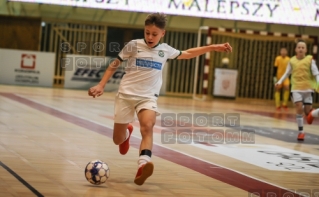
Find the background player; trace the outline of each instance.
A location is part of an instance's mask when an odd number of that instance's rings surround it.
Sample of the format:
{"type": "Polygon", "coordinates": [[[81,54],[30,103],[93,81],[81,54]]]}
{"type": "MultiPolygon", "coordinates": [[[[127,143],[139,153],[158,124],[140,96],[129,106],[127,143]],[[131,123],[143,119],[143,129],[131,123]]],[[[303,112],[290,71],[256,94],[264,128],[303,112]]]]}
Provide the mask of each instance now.
{"type": "MultiPolygon", "coordinates": [[[[317,89],[317,85],[319,82],[319,72],[314,60],[311,55],[306,55],[307,49],[306,43],[303,41],[298,41],[295,49],[296,55],[291,58],[287,67],[285,74],[281,78],[276,84],[276,87],[280,86],[285,79],[291,74],[293,75],[291,76],[292,88],[291,89],[293,102],[295,103],[296,109],[296,119],[298,126],[299,133],[297,140],[304,140],[305,135],[303,129],[303,111],[307,116],[312,109],[312,104],[313,100],[312,95],[315,89],[317,89]]],[[[311,112],[311,117],[319,117],[318,109],[311,112]]],[[[309,122],[307,117],[307,122],[310,123],[313,121],[309,122]]]]}
{"type": "MultiPolygon", "coordinates": [[[[290,59],[287,55],[287,49],[284,47],[283,46],[280,50],[280,55],[276,57],[274,65],[274,73],[273,77],[274,81],[274,84],[276,84],[278,79],[280,79],[283,75],[287,67],[288,63],[290,59]]],[[[287,106],[290,93],[289,90],[290,82],[289,78],[286,78],[281,85],[276,86],[275,89],[276,89],[275,92],[274,98],[275,96],[275,101],[276,109],[279,110],[281,109],[281,89],[283,89],[283,100],[282,107],[287,110],[288,109],[287,106]]]]}
{"type": "Polygon", "coordinates": [[[138,170],[134,182],[138,185],[142,185],[147,178],[152,175],[154,166],[151,160],[153,141],[153,127],[156,120],[156,116],[160,114],[157,108],[157,100],[162,82],[162,69],[168,59],[189,59],[206,53],[212,51],[227,52],[231,52],[232,48],[228,43],[192,48],[185,51],[179,51],[164,43],[160,44],[160,40],[165,34],[166,19],[165,15],[156,13],[148,16],[145,21],[144,34],[144,39],[131,40],[122,50],[119,54],[117,59],[114,60],[107,69],[99,84],[89,89],[88,94],[94,98],[102,95],[106,84],[122,61],[127,60],[127,65],[125,69],[126,74],[123,77],[120,84],[118,93],[115,99],[115,114],[114,118],[113,139],[114,143],[119,145],[119,150],[122,155],[126,154],[129,149],[129,141],[133,128],[129,123],[134,120],[134,115],[136,112],[140,125],[140,130],[142,137],[140,148],[138,163],[138,170]]]}

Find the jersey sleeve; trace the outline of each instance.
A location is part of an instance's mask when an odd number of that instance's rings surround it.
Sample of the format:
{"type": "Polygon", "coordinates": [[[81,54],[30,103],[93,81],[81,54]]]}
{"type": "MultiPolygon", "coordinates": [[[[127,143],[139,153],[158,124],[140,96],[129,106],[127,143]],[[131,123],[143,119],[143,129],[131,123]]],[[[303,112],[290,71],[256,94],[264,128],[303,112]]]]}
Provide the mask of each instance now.
{"type": "Polygon", "coordinates": [[[283,81],[288,77],[289,77],[289,76],[292,72],[292,68],[290,62],[289,62],[287,66],[286,70],[284,74],[278,82],[278,84],[282,84],[283,81]]]}
{"type": "Polygon", "coordinates": [[[166,44],[166,46],[168,54],[168,59],[177,59],[177,57],[181,55],[182,52],[181,51],[174,48],[166,44]]]}
{"type": "Polygon", "coordinates": [[[314,60],[312,60],[311,67],[311,69],[313,76],[319,75],[318,67],[317,66],[314,60]]]}
{"type": "Polygon", "coordinates": [[[120,61],[124,61],[131,57],[135,54],[136,54],[137,50],[137,42],[133,40],[131,41],[125,45],[118,55],[118,57],[117,57],[120,61]]]}

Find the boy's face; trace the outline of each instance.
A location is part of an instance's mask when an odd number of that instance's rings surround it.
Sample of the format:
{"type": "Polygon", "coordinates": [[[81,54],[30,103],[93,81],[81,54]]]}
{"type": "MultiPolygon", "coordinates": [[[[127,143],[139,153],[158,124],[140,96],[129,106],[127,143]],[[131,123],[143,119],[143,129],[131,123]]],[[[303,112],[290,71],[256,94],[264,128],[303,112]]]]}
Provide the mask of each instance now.
{"type": "Polygon", "coordinates": [[[280,51],[281,56],[285,57],[287,54],[287,50],[284,48],[283,47],[280,51]]]}
{"type": "Polygon", "coordinates": [[[144,35],[147,45],[151,48],[157,45],[162,37],[165,35],[165,30],[159,28],[154,25],[147,25],[149,26],[145,26],[144,31],[144,35]]]}
{"type": "Polygon", "coordinates": [[[307,50],[306,43],[302,42],[299,42],[296,47],[295,51],[298,56],[304,56],[306,54],[307,50]]]}

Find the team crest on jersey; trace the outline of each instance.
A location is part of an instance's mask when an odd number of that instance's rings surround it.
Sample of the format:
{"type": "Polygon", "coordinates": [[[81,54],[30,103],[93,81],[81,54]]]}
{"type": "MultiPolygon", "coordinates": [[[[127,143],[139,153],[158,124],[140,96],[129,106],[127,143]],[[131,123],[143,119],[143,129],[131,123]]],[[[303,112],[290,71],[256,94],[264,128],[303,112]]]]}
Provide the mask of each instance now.
{"type": "Polygon", "coordinates": [[[159,50],[158,54],[160,57],[164,57],[164,52],[161,50],[159,50]]]}

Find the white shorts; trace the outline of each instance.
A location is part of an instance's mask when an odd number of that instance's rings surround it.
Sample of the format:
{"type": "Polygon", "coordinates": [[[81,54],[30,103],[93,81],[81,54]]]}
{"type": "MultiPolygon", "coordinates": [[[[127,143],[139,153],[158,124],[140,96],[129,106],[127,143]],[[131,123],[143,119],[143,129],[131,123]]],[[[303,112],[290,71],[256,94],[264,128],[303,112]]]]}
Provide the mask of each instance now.
{"type": "Polygon", "coordinates": [[[135,113],[138,114],[140,110],[145,109],[151,110],[156,112],[156,116],[159,116],[160,114],[157,107],[157,101],[154,99],[143,97],[118,93],[115,98],[114,117],[114,122],[117,123],[124,124],[133,122],[135,117],[135,113]]]}
{"type": "Polygon", "coordinates": [[[312,94],[313,96],[313,92],[292,92],[292,100],[294,103],[299,102],[303,102],[303,104],[305,104],[312,105],[313,101],[312,94]]]}

